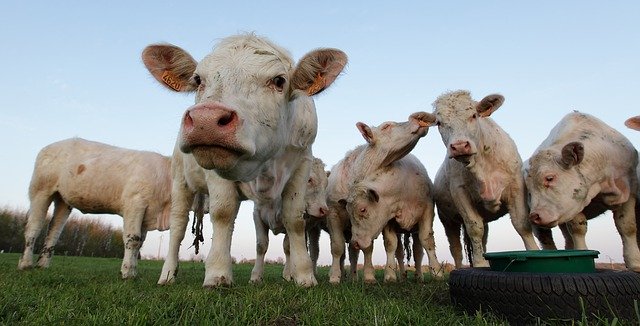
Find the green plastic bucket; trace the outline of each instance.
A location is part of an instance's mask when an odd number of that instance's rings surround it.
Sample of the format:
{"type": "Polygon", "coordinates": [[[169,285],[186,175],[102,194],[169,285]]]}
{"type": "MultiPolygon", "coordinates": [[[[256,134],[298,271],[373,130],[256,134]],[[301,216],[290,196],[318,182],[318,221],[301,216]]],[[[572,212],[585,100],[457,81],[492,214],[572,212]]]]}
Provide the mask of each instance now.
{"type": "Polygon", "coordinates": [[[485,253],[484,256],[489,262],[491,270],[495,271],[518,272],[551,273],[591,273],[595,272],[595,263],[594,259],[598,257],[600,251],[592,250],[532,250],[528,251],[512,251],[485,253]]]}

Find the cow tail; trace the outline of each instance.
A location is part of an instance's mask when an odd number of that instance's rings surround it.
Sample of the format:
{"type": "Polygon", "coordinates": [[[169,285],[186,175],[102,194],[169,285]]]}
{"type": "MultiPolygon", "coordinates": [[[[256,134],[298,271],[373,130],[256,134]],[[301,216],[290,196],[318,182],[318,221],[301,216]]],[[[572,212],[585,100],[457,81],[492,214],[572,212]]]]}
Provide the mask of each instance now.
{"type": "Polygon", "coordinates": [[[199,247],[201,242],[204,243],[203,230],[204,205],[204,194],[197,194],[194,200],[196,203],[194,211],[194,220],[192,224],[192,233],[195,237],[192,246],[195,247],[195,254],[197,255],[199,252],[199,247]]]}
{"type": "Polygon", "coordinates": [[[464,224],[462,224],[463,234],[463,240],[465,251],[466,254],[471,267],[473,267],[473,258],[472,260],[473,254],[473,248],[470,237],[469,236],[467,232],[466,228],[464,224]]]}
{"type": "Polygon", "coordinates": [[[407,233],[405,233],[404,236],[404,245],[403,243],[406,258],[407,264],[409,264],[411,257],[412,253],[411,238],[411,234],[407,233]]]}

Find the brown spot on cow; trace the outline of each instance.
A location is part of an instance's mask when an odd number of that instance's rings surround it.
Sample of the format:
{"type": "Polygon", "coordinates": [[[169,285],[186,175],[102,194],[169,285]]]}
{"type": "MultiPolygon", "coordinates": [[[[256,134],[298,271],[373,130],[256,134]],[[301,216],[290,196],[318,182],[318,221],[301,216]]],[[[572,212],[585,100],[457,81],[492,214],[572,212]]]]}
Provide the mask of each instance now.
{"type": "Polygon", "coordinates": [[[84,164],[80,164],[77,169],[77,175],[79,175],[83,173],[86,169],[86,166],[84,164]]]}

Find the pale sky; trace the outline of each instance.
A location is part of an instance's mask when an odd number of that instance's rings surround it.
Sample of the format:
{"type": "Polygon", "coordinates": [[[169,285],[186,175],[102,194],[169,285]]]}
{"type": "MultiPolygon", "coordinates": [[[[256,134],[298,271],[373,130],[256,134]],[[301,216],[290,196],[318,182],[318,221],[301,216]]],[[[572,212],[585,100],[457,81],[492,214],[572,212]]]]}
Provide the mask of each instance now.
{"type": "MultiPolygon", "coordinates": [[[[505,104],[491,116],[515,141],[525,161],[558,121],[573,109],[596,115],[640,146],[640,134],[624,127],[624,120],[640,113],[635,97],[640,89],[640,1],[471,1],[411,2],[389,1],[379,4],[369,1],[250,1],[201,2],[73,1],[3,1],[0,5],[0,59],[3,64],[0,82],[0,139],[5,139],[4,151],[0,152],[0,206],[28,210],[27,192],[35,158],[41,147],[56,141],[76,136],[125,148],[154,151],[168,155],[172,152],[182,112],[193,103],[193,96],[172,93],[157,84],[144,67],[139,55],[146,45],[159,42],[172,43],[188,50],[197,61],[210,52],[217,40],[236,33],[255,32],[288,49],[296,60],[315,47],[336,47],[348,54],[350,63],[334,85],[315,99],[320,126],[313,151],[330,169],[349,150],[364,142],[354,125],[359,121],[375,126],[387,120],[402,121],[415,111],[432,111],[431,103],[443,92],[467,88],[477,100],[494,92],[506,96],[505,104]]],[[[599,261],[622,261],[622,245],[609,213],[590,221],[586,244],[601,252],[599,261]]],[[[231,254],[239,259],[255,258],[255,233],[251,214],[252,204],[245,201],[237,218],[231,254]]],[[[490,224],[488,251],[523,250],[524,245],[506,216],[490,224]]],[[[412,152],[422,161],[433,179],[446,153],[436,128],[431,130],[412,152]]],[[[142,256],[164,255],[168,242],[168,232],[150,232],[142,256]]],[[[453,262],[440,220],[434,221],[438,259],[453,262]]],[[[282,235],[272,238],[267,257],[273,260],[282,255],[282,235]]],[[[322,233],[320,264],[330,264],[328,234],[322,233]]],[[[375,242],[374,263],[384,264],[384,252],[381,241],[375,242]]],[[[191,257],[191,235],[186,236],[180,256],[191,257]]],[[[98,217],[115,225],[122,225],[121,217],[107,215],[98,217]]],[[[210,222],[205,222],[205,238],[211,237],[210,222]]],[[[554,230],[557,244],[563,244],[558,230],[554,230]]],[[[207,238],[203,251],[207,253],[211,241],[207,238]]]]}

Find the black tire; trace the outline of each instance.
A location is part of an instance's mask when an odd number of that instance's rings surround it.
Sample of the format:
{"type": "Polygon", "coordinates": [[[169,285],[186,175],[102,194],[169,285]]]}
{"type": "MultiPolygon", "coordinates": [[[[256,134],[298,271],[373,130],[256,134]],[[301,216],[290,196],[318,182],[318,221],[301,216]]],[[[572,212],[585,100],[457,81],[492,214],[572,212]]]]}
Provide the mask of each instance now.
{"type": "Polygon", "coordinates": [[[599,269],[594,273],[529,273],[492,271],[487,268],[467,268],[451,271],[449,279],[450,295],[453,305],[473,316],[477,310],[490,311],[506,318],[511,324],[526,324],[535,322],[536,317],[546,320],[582,320],[583,313],[588,318],[593,315],[611,319],[615,317],[622,320],[640,322],[634,302],[640,310],[640,274],[629,271],[619,271],[599,269]]]}

